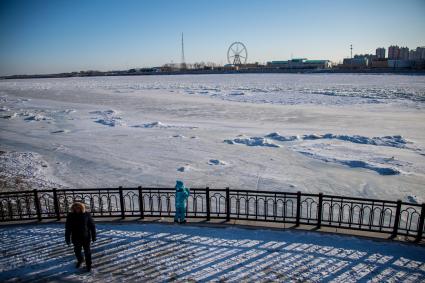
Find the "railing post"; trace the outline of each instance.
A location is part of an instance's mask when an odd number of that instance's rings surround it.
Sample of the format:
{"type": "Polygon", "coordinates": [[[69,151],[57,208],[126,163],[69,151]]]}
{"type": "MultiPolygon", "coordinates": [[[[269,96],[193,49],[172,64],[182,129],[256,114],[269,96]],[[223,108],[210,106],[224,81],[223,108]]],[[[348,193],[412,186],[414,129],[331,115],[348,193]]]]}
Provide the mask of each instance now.
{"type": "Polygon", "coordinates": [[[42,220],[41,213],[40,202],[38,196],[38,191],[35,189],[33,190],[34,194],[34,201],[37,217],[39,222],[40,221],[42,220]]]}
{"type": "Polygon", "coordinates": [[[140,185],[138,188],[139,201],[139,205],[140,217],[142,219],[144,219],[144,210],[143,195],[142,188],[140,185]]]}
{"type": "Polygon", "coordinates": [[[425,203],[422,203],[422,205],[420,219],[418,228],[418,232],[416,237],[415,242],[420,242],[422,239],[424,226],[425,216],[425,203]]]}
{"type": "Polygon", "coordinates": [[[10,199],[8,199],[8,204],[9,214],[10,220],[13,220],[13,208],[12,203],[10,199]]]}
{"type": "Polygon", "coordinates": [[[321,228],[322,216],[323,197],[323,193],[319,193],[318,211],[317,218],[317,229],[320,229],[321,228]]]}
{"type": "Polygon", "coordinates": [[[206,188],[206,215],[207,213],[206,218],[207,219],[205,220],[210,221],[210,190],[208,186],[206,188]]]}
{"type": "Polygon", "coordinates": [[[53,195],[54,207],[57,220],[60,220],[61,218],[60,216],[59,203],[57,195],[57,189],[55,188],[53,188],[53,195]]]}
{"type": "Polygon", "coordinates": [[[294,226],[298,227],[300,224],[301,207],[301,193],[299,190],[297,193],[297,199],[296,216],[296,225],[294,226]]]}
{"type": "Polygon", "coordinates": [[[398,230],[400,218],[401,209],[401,205],[402,201],[400,200],[397,201],[397,202],[395,218],[394,223],[393,231],[391,237],[392,238],[398,237],[397,236],[398,230]]]}
{"type": "Polygon", "coordinates": [[[120,202],[121,214],[121,218],[124,219],[125,217],[125,207],[124,203],[123,190],[122,186],[119,186],[119,192],[120,202]]]}
{"type": "Polygon", "coordinates": [[[226,221],[230,221],[230,202],[231,204],[230,199],[230,191],[229,187],[226,187],[226,200],[225,198],[226,202],[226,221]]]}

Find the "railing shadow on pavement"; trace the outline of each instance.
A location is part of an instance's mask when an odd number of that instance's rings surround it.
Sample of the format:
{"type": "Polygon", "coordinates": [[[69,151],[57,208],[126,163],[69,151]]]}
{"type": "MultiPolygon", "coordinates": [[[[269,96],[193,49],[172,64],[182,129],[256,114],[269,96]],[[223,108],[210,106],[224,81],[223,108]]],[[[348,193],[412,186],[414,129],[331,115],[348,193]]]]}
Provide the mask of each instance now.
{"type": "MultiPolygon", "coordinates": [[[[324,281],[333,282],[367,280],[375,282],[390,280],[422,281],[425,277],[425,262],[412,260],[388,251],[385,244],[368,247],[361,241],[347,245],[346,241],[335,242],[321,237],[300,237],[294,234],[288,234],[279,240],[252,235],[248,236],[232,231],[227,233],[213,232],[202,229],[180,228],[172,230],[167,227],[147,224],[141,229],[99,224],[98,239],[92,246],[94,270],[90,275],[90,282],[120,281],[179,282],[198,281],[205,282],[210,280],[230,282],[253,281],[257,282],[294,281],[324,281]]],[[[63,226],[50,224],[42,226],[34,225],[30,228],[18,226],[0,230],[0,245],[4,255],[0,262],[1,272],[0,281],[5,282],[44,282],[49,281],[72,282],[84,280],[87,273],[74,267],[75,263],[72,248],[65,245],[63,237],[63,226]]],[[[406,245],[407,250],[415,247],[406,245]]]]}

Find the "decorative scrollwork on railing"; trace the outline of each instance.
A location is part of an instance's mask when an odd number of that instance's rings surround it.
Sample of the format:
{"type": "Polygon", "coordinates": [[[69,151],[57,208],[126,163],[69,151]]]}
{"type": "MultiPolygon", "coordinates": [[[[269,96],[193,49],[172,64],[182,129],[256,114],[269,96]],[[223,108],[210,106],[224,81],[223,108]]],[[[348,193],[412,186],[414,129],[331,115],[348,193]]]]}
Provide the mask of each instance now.
{"type": "Polygon", "coordinates": [[[280,198],[276,201],[277,205],[277,216],[282,218],[283,222],[286,222],[287,219],[293,219],[296,217],[295,208],[295,204],[293,199],[280,198]]]}
{"type": "Polygon", "coordinates": [[[54,217],[55,215],[55,211],[53,194],[51,193],[44,193],[39,197],[41,212],[42,216],[44,216],[47,218],[54,217]]]}
{"type": "Polygon", "coordinates": [[[399,229],[406,232],[408,235],[415,234],[419,229],[420,231],[418,224],[419,226],[420,213],[414,207],[408,206],[401,210],[400,215],[400,222],[399,229]]]}
{"type": "Polygon", "coordinates": [[[323,208],[322,221],[328,225],[366,230],[377,231],[391,232],[395,222],[395,205],[391,203],[389,204],[382,201],[359,201],[345,200],[342,198],[333,198],[324,200],[322,206],[323,208]]]}
{"type": "Polygon", "coordinates": [[[216,192],[212,194],[211,194],[210,198],[211,210],[211,214],[217,217],[223,216],[226,212],[225,208],[226,210],[225,204],[226,198],[224,194],[220,192],[216,192]]]}
{"type": "Polygon", "coordinates": [[[190,194],[187,201],[187,210],[188,216],[196,217],[199,216],[205,216],[206,205],[205,192],[204,193],[200,193],[196,191],[190,194]]]}
{"type": "Polygon", "coordinates": [[[130,191],[132,190],[128,191],[124,194],[125,211],[130,213],[133,215],[139,212],[139,193],[138,195],[137,191],[130,191]]]}
{"type": "Polygon", "coordinates": [[[308,198],[304,198],[301,202],[301,218],[305,220],[309,223],[314,220],[315,222],[317,219],[317,212],[318,214],[317,208],[318,202],[314,199],[311,197],[306,197],[308,198]]]}
{"type": "Polygon", "coordinates": [[[142,189],[144,190],[142,197],[143,204],[144,210],[144,214],[148,216],[170,216],[173,210],[175,212],[174,201],[175,195],[171,192],[158,192],[158,190],[155,192],[150,191],[146,191],[146,189],[142,189]]]}
{"type": "MultiPolygon", "coordinates": [[[[211,189],[192,189],[187,202],[187,217],[193,217],[250,220],[268,221],[310,225],[336,227],[376,232],[390,233],[393,237],[398,235],[413,236],[417,240],[423,238],[425,233],[425,204],[420,205],[393,201],[325,195],[321,194],[310,194],[262,191],[211,189]]],[[[0,193],[0,221],[5,222],[9,221],[26,220],[59,219],[66,216],[72,204],[76,201],[83,202],[94,217],[126,217],[173,216],[175,212],[175,190],[171,188],[120,188],[112,189],[62,190],[49,190],[0,193]]]]}

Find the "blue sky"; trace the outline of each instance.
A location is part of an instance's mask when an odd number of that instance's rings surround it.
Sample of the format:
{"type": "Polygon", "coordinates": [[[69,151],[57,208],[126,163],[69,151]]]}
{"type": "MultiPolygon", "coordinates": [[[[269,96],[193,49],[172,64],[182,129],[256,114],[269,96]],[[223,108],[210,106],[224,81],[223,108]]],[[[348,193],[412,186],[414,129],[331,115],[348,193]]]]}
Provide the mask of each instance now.
{"type": "Polygon", "coordinates": [[[63,72],[92,69],[103,70],[123,69],[135,67],[156,66],[171,62],[180,62],[180,34],[184,31],[186,62],[212,61],[218,63],[226,63],[226,50],[233,41],[242,41],[247,45],[250,62],[288,59],[292,57],[306,57],[310,59],[330,59],[337,62],[349,55],[349,44],[353,44],[353,53],[370,53],[380,46],[387,47],[392,44],[413,48],[425,45],[425,0],[301,0],[274,0],[213,0],[182,0],[176,1],[150,0],[0,0],[0,75],[63,72]]]}

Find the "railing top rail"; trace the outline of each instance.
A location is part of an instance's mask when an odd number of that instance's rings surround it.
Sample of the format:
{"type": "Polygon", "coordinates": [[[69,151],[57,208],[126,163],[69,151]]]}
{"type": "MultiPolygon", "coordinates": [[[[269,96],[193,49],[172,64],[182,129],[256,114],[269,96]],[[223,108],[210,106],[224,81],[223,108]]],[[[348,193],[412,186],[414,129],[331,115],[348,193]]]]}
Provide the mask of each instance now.
{"type": "MultiPolygon", "coordinates": [[[[323,198],[328,198],[344,200],[353,201],[364,201],[378,203],[391,204],[396,205],[398,201],[391,200],[373,199],[369,198],[353,197],[347,196],[331,195],[325,194],[324,193],[323,198]]],[[[405,202],[401,202],[402,206],[403,205],[421,206],[420,204],[405,202]]]]}
{"type": "MultiPolygon", "coordinates": [[[[275,191],[257,190],[253,190],[235,189],[230,189],[230,193],[242,193],[261,194],[268,194],[287,195],[291,195],[296,196],[297,194],[297,192],[293,192],[275,191]]],[[[210,190],[217,191],[227,191],[224,189],[212,189],[210,190]]],[[[309,195],[307,194],[302,194],[305,195],[309,195]]]]}
{"type": "MultiPolygon", "coordinates": [[[[4,192],[0,192],[0,196],[5,195],[9,195],[24,194],[30,194],[34,193],[34,190],[27,190],[25,191],[18,191],[4,192]]],[[[38,190],[36,191],[40,192],[42,191],[38,190]]]]}
{"type": "MultiPolygon", "coordinates": [[[[346,196],[326,194],[322,194],[323,199],[332,199],[338,201],[349,201],[372,202],[377,204],[392,205],[396,205],[399,201],[366,198],[346,196]]],[[[268,195],[289,196],[293,197],[297,196],[298,192],[269,191],[267,190],[254,190],[234,189],[230,189],[230,193],[244,193],[254,195],[254,194],[261,195],[268,195]]],[[[70,189],[56,189],[57,192],[73,192],[77,193],[86,192],[102,192],[106,191],[111,192],[119,192],[120,187],[113,187],[111,188],[92,188],[70,189]]],[[[156,191],[173,192],[175,188],[157,187],[130,187],[126,188],[121,186],[121,190],[139,190],[137,189],[156,191]]],[[[0,192],[0,197],[26,195],[34,193],[34,190],[28,190],[24,191],[0,192]]],[[[319,197],[320,194],[308,193],[301,193],[301,196],[306,197],[319,197]]],[[[226,192],[228,189],[218,188],[208,188],[212,192],[226,192]]],[[[405,202],[401,202],[402,205],[408,205],[414,207],[420,207],[421,204],[405,202]]],[[[36,191],[39,193],[49,193],[53,192],[53,189],[44,189],[36,191]]],[[[204,191],[207,189],[206,188],[190,188],[193,192],[204,191]]]]}
{"type": "MultiPolygon", "coordinates": [[[[175,188],[174,187],[164,188],[166,187],[161,188],[155,187],[140,187],[144,190],[173,190],[174,192],[175,188]]],[[[205,191],[206,189],[205,187],[201,188],[197,187],[191,187],[190,190],[201,190],[205,191]]],[[[127,188],[122,188],[125,189],[127,188]]],[[[134,188],[137,189],[139,188],[134,188]]]]}

